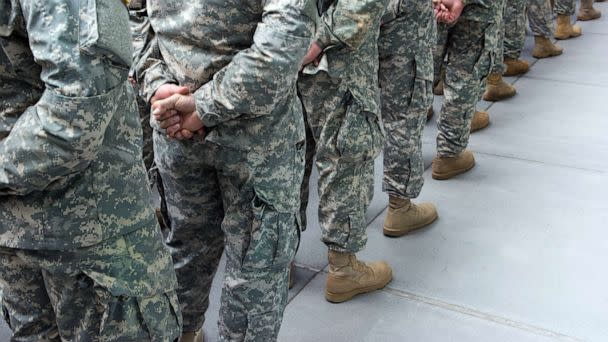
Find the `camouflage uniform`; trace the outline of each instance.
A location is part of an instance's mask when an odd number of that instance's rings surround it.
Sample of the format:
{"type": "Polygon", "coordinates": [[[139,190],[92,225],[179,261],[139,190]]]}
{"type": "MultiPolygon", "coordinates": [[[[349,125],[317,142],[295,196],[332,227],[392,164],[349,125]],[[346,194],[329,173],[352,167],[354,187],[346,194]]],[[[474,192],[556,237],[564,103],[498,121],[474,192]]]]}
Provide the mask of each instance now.
{"type": "Polygon", "coordinates": [[[424,166],[421,137],[425,123],[428,109],[433,103],[432,85],[433,81],[433,49],[436,31],[435,20],[430,0],[392,0],[383,18],[378,45],[380,62],[379,77],[382,99],[382,116],[386,137],[384,153],[384,169],[383,190],[392,196],[404,198],[416,198],[422,190],[424,166]]]}
{"type": "Polygon", "coordinates": [[[471,120],[475,111],[475,107],[485,86],[485,79],[492,68],[498,47],[498,39],[504,3],[502,0],[465,0],[465,8],[458,22],[451,26],[443,24],[438,24],[438,43],[434,52],[436,80],[444,59],[447,54],[446,73],[444,84],[444,102],[438,122],[439,133],[437,139],[438,156],[443,157],[454,157],[462,153],[468,144],[471,120]]]}
{"type": "Polygon", "coordinates": [[[498,31],[497,44],[498,48],[494,54],[495,58],[492,72],[501,74],[505,72],[504,58],[519,59],[525,40],[525,25],[526,19],[525,14],[526,0],[511,0],[505,2],[502,19],[500,22],[500,30],[498,31]]]}
{"type": "Polygon", "coordinates": [[[532,32],[535,36],[550,37],[553,35],[554,26],[553,25],[553,15],[550,0],[528,0],[527,12],[529,23],[530,28],[532,32]]]}
{"type": "Polygon", "coordinates": [[[554,9],[555,13],[558,15],[566,15],[571,16],[575,14],[576,6],[576,1],[574,0],[555,0],[554,9]]]}
{"type": "MultiPolygon", "coordinates": [[[[313,140],[306,143],[315,147],[317,168],[319,172],[319,218],[323,236],[322,240],[330,249],[340,252],[355,253],[363,249],[367,241],[366,232],[365,212],[373,193],[373,174],[374,160],[381,150],[383,142],[379,119],[380,110],[378,80],[378,35],[381,17],[386,7],[386,0],[345,1],[340,0],[323,4],[315,41],[325,50],[319,66],[307,65],[298,83],[313,140]]],[[[312,168],[312,155],[307,155],[308,168],[312,168]]],[[[304,180],[303,188],[308,186],[308,179],[304,180]]]]}
{"type": "Polygon", "coordinates": [[[298,195],[304,168],[304,132],[303,117],[295,86],[299,67],[314,34],[316,11],[313,2],[296,0],[261,0],[244,3],[240,0],[218,1],[199,0],[184,6],[182,1],[153,0],[146,3],[155,38],[141,74],[144,95],[149,100],[161,85],[171,83],[189,87],[195,98],[198,113],[206,129],[207,137],[182,142],[167,138],[154,121],[155,160],[164,182],[171,230],[165,241],[172,253],[179,284],[178,292],[183,311],[185,332],[197,331],[202,326],[212,280],[225,244],[227,262],[221,302],[219,328],[221,341],[272,341],[276,339],[287,300],[287,273],[298,243],[298,195]]]}
{"type": "Polygon", "coordinates": [[[0,0],[0,281],[3,291],[2,310],[16,341],[62,340],[103,341],[171,341],[179,336],[181,320],[175,291],[176,281],[169,254],[162,244],[157,224],[150,206],[145,172],[141,157],[141,133],[133,91],[127,79],[131,56],[127,10],[121,0],[91,1],[85,6],[79,6],[80,2],[61,0],[0,0]]]}

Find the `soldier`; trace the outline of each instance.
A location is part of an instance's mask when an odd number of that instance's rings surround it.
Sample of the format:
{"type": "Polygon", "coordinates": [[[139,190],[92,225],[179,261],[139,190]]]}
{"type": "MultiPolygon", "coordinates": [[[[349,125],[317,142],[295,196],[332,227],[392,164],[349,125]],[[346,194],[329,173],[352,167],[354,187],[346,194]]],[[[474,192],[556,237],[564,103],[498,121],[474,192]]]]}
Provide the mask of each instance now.
{"type": "Polygon", "coordinates": [[[527,7],[527,11],[530,29],[534,35],[535,44],[532,53],[533,57],[541,59],[560,55],[563,53],[563,49],[556,44],[553,44],[550,38],[553,33],[553,15],[550,0],[530,0],[527,7]]]}
{"type": "Polygon", "coordinates": [[[245,6],[241,0],[220,1],[199,0],[184,5],[183,1],[149,0],[146,5],[155,37],[152,50],[139,74],[145,98],[153,103],[155,160],[163,180],[171,228],[165,242],[171,250],[179,283],[178,293],[184,316],[183,341],[201,340],[199,332],[203,324],[211,283],[225,245],[226,268],[221,301],[219,328],[221,341],[276,341],[287,299],[288,270],[298,243],[299,191],[304,168],[304,134],[303,115],[296,91],[297,74],[315,30],[316,9],[312,1],[288,0],[249,1],[245,6]],[[204,130],[205,137],[191,137],[197,132],[202,135],[204,130]]]}
{"type": "Polygon", "coordinates": [[[451,178],[468,171],[475,165],[474,155],[471,151],[466,150],[470,131],[486,126],[490,122],[486,112],[475,112],[475,106],[479,99],[486,77],[490,71],[497,47],[498,31],[504,5],[504,1],[488,0],[443,0],[443,2],[457,2],[463,7],[462,14],[456,23],[452,27],[441,23],[438,28],[438,44],[444,45],[435,50],[435,70],[439,70],[447,54],[446,74],[444,82],[444,88],[445,98],[438,124],[439,131],[437,139],[437,157],[433,160],[432,173],[433,178],[442,180],[451,178]]]}
{"type": "Polygon", "coordinates": [[[436,37],[436,25],[431,2],[427,0],[409,0],[403,1],[391,0],[383,19],[378,43],[379,57],[379,83],[381,88],[382,116],[386,138],[384,153],[384,168],[383,189],[389,196],[389,205],[383,231],[386,236],[401,236],[432,223],[438,216],[435,206],[431,203],[415,204],[410,200],[418,197],[423,185],[424,163],[422,153],[422,133],[426,121],[428,108],[432,106],[433,98],[432,88],[433,78],[433,48],[436,37]]]}
{"type": "Polygon", "coordinates": [[[555,38],[560,40],[572,38],[580,36],[582,34],[582,30],[580,26],[571,24],[571,16],[575,14],[576,4],[575,0],[555,0],[554,5],[554,10],[557,15],[557,24],[554,36],[555,38]]]}
{"type": "MultiPolygon", "coordinates": [[[[319,172],[319,218],[323,236],[322,241],[328,246],[329,271],[324,298],[331,302],[344,302],[358,294],[383,288],[392,278],[392,271],[386,262],[363,263],[354,256],[366,246],[366,232],[365,212],[373,194],[373,174],[374,160],[382,149],[383,139],[379,121],[380,107],[378,95],[378,59],[377,40],[381,17],[388,1],[365,0],[361,1],[336,0],[322,2],[320,22],[313,45],[304,62],[305,67],[298,83],[312,137],[307,143],[315,148],[317,168],[319,172]]],[[[312,168],[312,154],[307,157],[308,168],[312,168]]],[[[304,188],[308,186],[308,179],[305,180],[304,188]]]]}
{"type": "Polygon", "coordinates": [[[504,10],[498,40],[499,48],[495,55],[496,59],[491,72],[487,79],[487,84],[483,99],[487,101],[499,101],[516,96],[516,90],[514,86],[504,81],[503,76],[514,76],[526,73],[529,69],[529,64],[525,60],[519,59],[525,39],[525,14],[526,0],[513,0],[506,2],[504,10]]]}
{"type": "Polygon", "coordinates": [[[159,229],[150,206],[146,176],[141,157],[141,133],[134,94],[127,79],[131,61],[131,47],[127,9],[120,0],[109,0],[82,7],[79,1],[59,0],[0,0],[0,282],[3,288],[3,313],[13,333],[12,341],[174,341],[180,334],[181,317],[175,292],[176,280],[169,255],[162,243],[159,229]]]}

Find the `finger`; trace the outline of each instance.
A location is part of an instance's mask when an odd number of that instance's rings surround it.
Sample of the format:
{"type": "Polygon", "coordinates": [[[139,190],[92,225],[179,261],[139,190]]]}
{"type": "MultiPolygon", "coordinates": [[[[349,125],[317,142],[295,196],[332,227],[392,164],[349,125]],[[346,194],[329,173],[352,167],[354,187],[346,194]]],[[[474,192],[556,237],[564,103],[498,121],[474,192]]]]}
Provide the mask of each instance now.
{"type": "Polygon", "coordinates": [[[181,130],[181,131],[177,133],[183,136],[183,139],[191,139],[194,135],[194,133],[188,130],[184,129],[181,130]]]}
{"type": "Polygon", "coordinates": [[[181,120],[181,118],[180,117],[176,115],[177,116],[173,116],[161,121],[159,121],[159,126],[164,129],[168,129],[168,128],[177,124],[180,124],[181,120]]]}
{"type": "Polygon", "coordinates": [[[181,86],[183,87],[179,87],[176,91],[177,94],[186,95],[190,94],[190,91],[188,87],[181,86]]]}
{"type": "Polygon", "coordinates": [[[181,125],[179,124],[177,124],[166,128],[166,132],[171,136],[176,136],[176,132],[177,133],[181,131],[181,125]]]}

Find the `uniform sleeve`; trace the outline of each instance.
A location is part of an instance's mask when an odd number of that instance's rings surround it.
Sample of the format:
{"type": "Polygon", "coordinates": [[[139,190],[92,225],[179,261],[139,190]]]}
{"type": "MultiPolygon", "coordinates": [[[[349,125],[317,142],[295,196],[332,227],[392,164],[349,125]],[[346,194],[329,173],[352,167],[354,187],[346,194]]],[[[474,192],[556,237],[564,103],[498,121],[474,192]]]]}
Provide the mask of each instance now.
{"type": "Polygon", "coordinates": [[[231,62],[214,75],[213,79],[197,90],[194,94],[198,113],[205,126],[212,127],[224,122],[235,119],[245,119],[272,113],[279,103],[291,100],[299,69],[304,56],[310,46],[316,23],[316,8],[313,0],[269,0],[265,3],[261,22],[257,26],[251,46],[235,55],[231,62]]]}
{"type": "Polygon", "coordinates": [[[129,40],[128,15],[123,3],[119,0],[110,0],[103,2],[92,0],[73,1],[63,0],[46,0],[42,1],[21,1],[21,11],[25,19],[30,48],[35,61],[41,68],[41,77],[45,87],[41,99],[21,115],[8,136],[0,142],[0,195],[26,195],[31,192],[44,190],[54,183],[64,184],[66,180],[77,176],[84,171],[95,158],[102,143],[108,125],[117,109],[117,98],[124,95],[128,88],[126,80],[130,64],[131,44],[129,40]],[[78,4],[87,2],[83,7],[78,4]]]}
{"type": "Polygon", "coordinates": [[[488,1],[496,1],[494,0],[462,0],[462,1],[465,6],[472,5],[479,5],[484,7],[488,7],[488,1]]]}
{"type": "Polygon", "coordinates": [[[369,30],[374,27],[374,23],[380,19],[384,12],[387,2],[386,0],[336,0],[324,13],[321,18],[315,40],[322,48],[327,48],[333,46],[345,46],[356,51],[365,40],[369,30]]]}

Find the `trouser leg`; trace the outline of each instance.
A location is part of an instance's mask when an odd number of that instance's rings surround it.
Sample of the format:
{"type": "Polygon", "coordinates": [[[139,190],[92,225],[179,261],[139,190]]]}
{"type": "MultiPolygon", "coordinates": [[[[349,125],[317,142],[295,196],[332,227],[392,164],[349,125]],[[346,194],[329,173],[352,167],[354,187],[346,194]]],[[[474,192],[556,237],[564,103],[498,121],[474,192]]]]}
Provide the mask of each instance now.
{"type": "Polygon", "coordinates": [[[549,0],[530,0],[528,4],[527,10],[527,14],[530,28],[532,32],[535,36],[550,37],[553,35],[554,27],[553,21],[553,17],[551,5],[549,0]]]}
{"type": "Polygon", "coordinates": [[[465,150],[468,144],[470,129],[470,125],[481,90],[492,64],[492,58],[496,43],[496,24],[491,24],[465,20],[460,20],[450,31],[447,46],[448,62],[446,67],[445,92],[445,99],[438,122],[437,150],[439,157],[455,157],[465,150]]]}
{"type": "Polygon", "coordinates": [[[504,42],[503,51],[504,57],[515,59],[519,59],[525,42],[526,22],[525,8],[527,0],[511,0],[507,2],[504,14],[504,42]]]}
{"type": "Polygon", "coordinates": [[[556,0],[554,10],[556,14],[561,15],[566,15],[570,16],[575,14],[576,5],[576,1],[574,0],[556,0]]]}
{"type": "Polygon", "coordinates": [[[13,333],[11,341],[19,342],[60,341],[58,331],[55,314],[46,290],[42,269],[34,265],[29,264],[18,255],[17,250],[6,248],[0,248],[0,279],[3,288],[2,309],[3,317],[13,333]]]}
{"type": "Polygon", "coordinates": [[[372,196],[374,159],[380,152],[382,145],[382,135],[376,115],[364,111],[349,91],[333,83],[325,73],[307,77],[300,82],[304,102],[310,127],[316,142],[316,165],[319,172],[319,220],[323,235],[322,239],[329,249],[341,252],[355,253],[363,249],[367,241],[365,213],[372,196]]]}
{"type": "Polygon", "coordinates": [[[224,238],[221,228],[221,224],[224,214],[219,184],[216,172],[211,159],[215,156],[211,150],[210,145],[196,139],[182,142],[168,138],[156,132],[154,138],[156,163],[163,182],[170,228],[165,237],[165,242],[171,253],[179,285],[177,290],[184,319],[184,332],[198,331],[204,323],[204,315],[209,305],[209,295],[212,282],[224,248],[224,238]]]}
{"type": "Polygon", "coordinates": [[[381,57],[380,62],[379,76],[382,98],[382,116],[386,137],[384,152],[384,165],[383,190],[391,196],[403,198],[417,198],[423,186],[424,161],[422,154],[422,134],[426,120],[427,109],[432,105],[432,81],[416,78],[416,63],[413,56],[401,55],[382,55],[384,51],[380,50],[381,57]]]}
{"type": "Polygon", "coordinates": [[[215,158],[225,210],[225,218],[222,225],[226,238],[226,275],[223,283],[219,327],[221,341],[276,341],[287,301],[288,289],[288,272],[290,264],[293,260],[298,242],[299,193],[304,170],[304,140],[296,146],[285,146],[277,150],[262,152],[244,152],[220,147],[215,158]]]}

